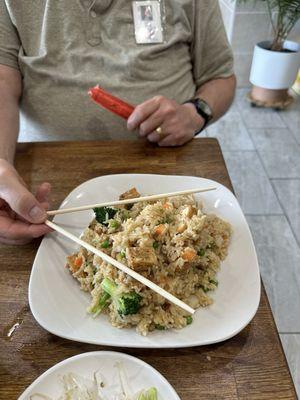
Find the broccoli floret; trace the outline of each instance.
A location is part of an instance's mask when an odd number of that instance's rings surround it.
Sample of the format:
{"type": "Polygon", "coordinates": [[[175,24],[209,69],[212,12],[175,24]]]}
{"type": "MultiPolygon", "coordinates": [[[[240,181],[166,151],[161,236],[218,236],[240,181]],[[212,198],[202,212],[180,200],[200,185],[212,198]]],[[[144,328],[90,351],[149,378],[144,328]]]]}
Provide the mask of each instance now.
{"type": "Polygon", "coordinates": [[[104,292],[100,298],[97,304],[91,309],[90,308],[90,313],[94,315],[93,316],[94,318],[98,316],[109,303],[108,300],[110,299],[110,295],[106,292],[104,292]]]}
{"type": "Polygon", "coordinates": [[[95,214],[95,217],[97,221],[98,222],[105,226],[107,226],[109,225],[108,221],[114,217],[118,210],[113,208],[107,207],[97,207],[99,208],[94,208],[93,210],[95,214]]]}
{"type": "Polygon", "coordinates": [[[118,312],[120,316],[124,316],[134,314],[136,314],[139,310],[142,297],[134,291],[127,293],[119,293],[118,286],[114,282],[107,278],[106,278],[100,283],[105,292],[111,296],[112,300],[115,304],[118,312]]]}

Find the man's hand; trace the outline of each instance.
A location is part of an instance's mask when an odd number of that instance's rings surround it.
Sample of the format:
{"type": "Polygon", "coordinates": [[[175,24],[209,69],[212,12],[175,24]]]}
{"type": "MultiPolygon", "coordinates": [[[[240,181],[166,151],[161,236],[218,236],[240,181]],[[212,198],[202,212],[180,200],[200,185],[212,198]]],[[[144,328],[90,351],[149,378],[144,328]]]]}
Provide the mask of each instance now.
{"type": "Polygon", "coordinates": [[[188,103],[181,105],[174,101],[161,96],[157,96],[137,106],[128,120],[127,126],[130,131],[138,129],[141,136],[146,137],[151,142],[157,142],[159,146],[180,146],[192,139],[195,133],[201,129],[204,124],[204,120],[197,112],[193,104],[188,103]],[[156,128],[160,128],[161,133],[156,132],[156,128]]]}
{"type": "Polygon", "coordinates": [[[33,239],[43,235],[51,230],[42,223],[47,219],[46,211],[49,206],[47,199],[51,189],[49,183],[43,183],[38,189],[35,197],[28,191],[23,181],[11,164],[4,160],[0,160],[0,243],[11,244],[24,244],[29,242],[33,239]]]}

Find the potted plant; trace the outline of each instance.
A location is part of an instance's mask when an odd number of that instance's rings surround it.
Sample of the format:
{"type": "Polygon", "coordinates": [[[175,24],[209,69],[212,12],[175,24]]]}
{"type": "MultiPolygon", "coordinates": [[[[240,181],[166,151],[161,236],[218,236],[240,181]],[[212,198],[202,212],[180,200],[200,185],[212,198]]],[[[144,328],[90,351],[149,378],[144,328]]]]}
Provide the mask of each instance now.
{"type": "Polygon", "coordinates": [[[288,89],[292,86],[296,79],[300,64],[300,44],[287,40],[288,36],[300,17],[300,0],[236,0],[239,2],[264,2],[269,13],[271,23],[273,32],[273,39],[270,41],[262,41],[255,46],[250,76],[250,82],[254,85],[249,98],[253,103],[266,106],[276,107],[281,105],[284,106],[289,103],[288,89]]]}

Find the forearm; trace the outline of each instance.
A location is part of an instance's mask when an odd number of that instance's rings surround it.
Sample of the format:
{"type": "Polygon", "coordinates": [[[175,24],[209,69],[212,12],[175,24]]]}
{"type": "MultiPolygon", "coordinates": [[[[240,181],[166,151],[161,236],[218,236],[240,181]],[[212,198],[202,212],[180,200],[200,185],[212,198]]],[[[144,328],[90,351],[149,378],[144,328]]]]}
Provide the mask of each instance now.
{"type": "Polygon", "coordinates": [[[220,118],[220,117],[226,113],[233,101],[236,87],[236,79],[233,74],[230,78],[221,78],[212,80],[205,83],[197,90],[195,98],[196,96],[206,101],[212,110],[213,112],[213,122],[220,118]]]}
{"type": "Polygon", "coordinates": [[[0,65],[0,159],[4,159],[10,163],[13,163],[15,148],[17,140],[19,128],[19,100],[21,93],[21,80],[19,72],[11,68],[0,65]]]}

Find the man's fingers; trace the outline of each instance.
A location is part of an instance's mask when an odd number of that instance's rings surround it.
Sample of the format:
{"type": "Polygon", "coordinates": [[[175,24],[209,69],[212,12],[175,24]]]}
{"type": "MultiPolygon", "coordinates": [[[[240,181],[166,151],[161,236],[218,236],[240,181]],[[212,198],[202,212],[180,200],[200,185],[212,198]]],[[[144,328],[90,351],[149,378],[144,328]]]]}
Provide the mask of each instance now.
{"type": "Polygon", "coordinates": [[[51,231],[50,228],[43,224],[29,224],[25,222],[18,220],[13,220],[8,217],[4,216],[0,216],[0,238],[4,239],[13,240],[26,240],[39,237],[51,231]]]}
{"type": "Polygon", "coordinates": [[[45,201],[46,202],[41,202],[40,204],[42,207],[43,208],[47,211],[50,209],[50,204],[49,203],[45,201]]]}
{"type": "Polygon", "coordinates": [[[1,188],[0,195],[9,205],[14,211],[28,221],[34,223],[40,223],[44,222],[47,216],[45,210],[34,196],[16,179],[10,179],[9,186],[5,186],[1,188]]]}
{"type": "Polygon", "coordinates": [[[147,137],[148,141],[152,143],[157,143],[161,140],[161,136],[156,132],[154,132],[150,133],[147,137]]]}
{"type": "Polygon", "coordinates": [[[163,138],[158,141],[158,145],[161,147],[173,147],[182,145],[184,142],[183,138],[182,140],[178,139],[172,135],[169,135],[164,138],[163,138]]]}
{"type": "Polygon", "coordinates": [[[141,124],[139,128],[139,130],[140,136],[144,137],[155,131],[155,129],[156,129],[162,125],[164,121],[162,114],[158,110],[143,122],[141,124]]]}
{"type": "Polygon", "coordinates": [[[44,182],[38,187],[36,192],[36,196],[35,196],[39,203],[48,202],[49,195],[51,191],[51,186],[48,182],[44,182]]]}
{"type": "Polygon", "coordinates": [[[127,126],[128,130],[132,131],[139,127],[143,121],[144,121],[151,115],[157,111],[160,105],[162,97],[161,96],[157,96],[153,98],[135,107],[135,108],[133,112],[130,116],[127,122],[127,126]]]}

